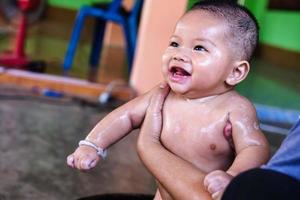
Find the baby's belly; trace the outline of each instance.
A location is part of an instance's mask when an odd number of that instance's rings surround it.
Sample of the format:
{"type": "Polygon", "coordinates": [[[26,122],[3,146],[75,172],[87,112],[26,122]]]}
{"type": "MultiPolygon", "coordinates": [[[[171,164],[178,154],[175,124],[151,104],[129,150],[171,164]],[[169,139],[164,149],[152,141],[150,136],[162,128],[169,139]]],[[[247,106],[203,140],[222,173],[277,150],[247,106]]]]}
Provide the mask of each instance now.
{"type": "Polygon", "coordinates": [[[197,134],[181,133],[177,134],[172,131],[172,132],[163,131],[161,137],[161,141],[164,146],[170,151],[176,155],[189,162],[201,170],[206,173],[218,169],[225,170],[232,164],[233,158],[234,153],[230,146],[222,134],[217,135],[213,134],[212,135],[202,134],[201,133],[197,134]]]}

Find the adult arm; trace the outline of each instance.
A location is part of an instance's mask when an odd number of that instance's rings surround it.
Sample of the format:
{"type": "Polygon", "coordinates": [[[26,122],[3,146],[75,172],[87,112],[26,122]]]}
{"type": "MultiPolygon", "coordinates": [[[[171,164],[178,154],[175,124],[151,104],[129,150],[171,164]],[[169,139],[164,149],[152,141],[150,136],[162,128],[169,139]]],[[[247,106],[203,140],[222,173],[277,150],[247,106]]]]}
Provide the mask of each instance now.
{"type": "Polygon", "coordinates": [[[160,90],[153,94],[142,126],[137,145],[138,153],[144,164],[157,180],[162,187],[168,192],[173,199],[178,200],[186,199],[193,200],[207,200],[211,199],[210,195],[203,186],[203,181],[205,174],[188,162],[178,157],[164,148],[160,142],[160,137],[162,125],[162,116],[161,112],[164,100],[167,95],[169,90],[168,86],[164,85],[160,90]]]}

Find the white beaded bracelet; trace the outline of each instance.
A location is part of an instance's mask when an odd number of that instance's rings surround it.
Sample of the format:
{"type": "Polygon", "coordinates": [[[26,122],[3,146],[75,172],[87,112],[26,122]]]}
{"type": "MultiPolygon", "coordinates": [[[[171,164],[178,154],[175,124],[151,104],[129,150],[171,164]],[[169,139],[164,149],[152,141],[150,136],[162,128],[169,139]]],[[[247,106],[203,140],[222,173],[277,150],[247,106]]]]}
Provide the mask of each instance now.
{"type": "Polygon", "coordinates": [[[82,146],[83,145],[91,147],[95,149],[96,150],[98,157],[99,155],[102,159],[106,159],[105,158],[107,155],[107,150],[105,149],[103,149],[99,147],[93,143],[87,140],[83,140],[79,141],[79,146],[82,146]]]}

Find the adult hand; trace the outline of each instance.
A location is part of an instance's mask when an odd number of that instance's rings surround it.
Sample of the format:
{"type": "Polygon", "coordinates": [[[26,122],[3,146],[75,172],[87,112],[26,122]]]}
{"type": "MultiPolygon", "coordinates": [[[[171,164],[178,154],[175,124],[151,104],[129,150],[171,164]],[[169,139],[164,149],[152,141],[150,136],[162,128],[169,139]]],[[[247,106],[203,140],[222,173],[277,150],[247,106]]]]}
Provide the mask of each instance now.
{"type": "Polygon", "coordinates": [[[211,197],[204,187],[203,182],[205,174],[200,170],[190,163],[182,159],[166,149],[164,147],[160,142],[160,138],[162,127],[162,110],[165,99],[169,91],[169,87],[165,83],[161,88],[155,91],[150,101],[140,134],[138,139],[137,148],[139,156],[146,167],[159,183],[159,190],[163,199],[194,199],[211,200],[211,197]]]}
{"type": "Polygon", "coordinates": [[[155,91],[152,96],[147,111],[143,124],[141,129],[140,134],[138,141],[138,150],[142,150],[141,148],[149,142],[160,143],[160,138],[162,126],[162,110],[164,102],[165,99],[168,94],[170,89],[168,85],[165,83],[160,84],[160,88],[155,91]]]}

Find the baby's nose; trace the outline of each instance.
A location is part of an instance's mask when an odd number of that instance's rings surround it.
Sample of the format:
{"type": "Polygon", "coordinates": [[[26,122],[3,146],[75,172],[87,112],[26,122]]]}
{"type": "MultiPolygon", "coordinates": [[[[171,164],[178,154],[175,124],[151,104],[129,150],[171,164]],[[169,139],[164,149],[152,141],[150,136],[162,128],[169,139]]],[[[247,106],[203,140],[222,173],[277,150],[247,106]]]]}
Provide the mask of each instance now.
{"type": "Polygon", "coordinates": [[[173,58],[174,60],[183,62],[187,62],[188,61],[188,57],[187,56],[183,54],[178,53],[174,55],[173,58]]]}
{"type": "Polygon", "coordinates": [[[173,55],[173,59],[177,61],[186,62],[189,60],[189,55],[187,54],[189,54],[188,50],[184,49],[178,49],[178,51],[173,55]]]}

